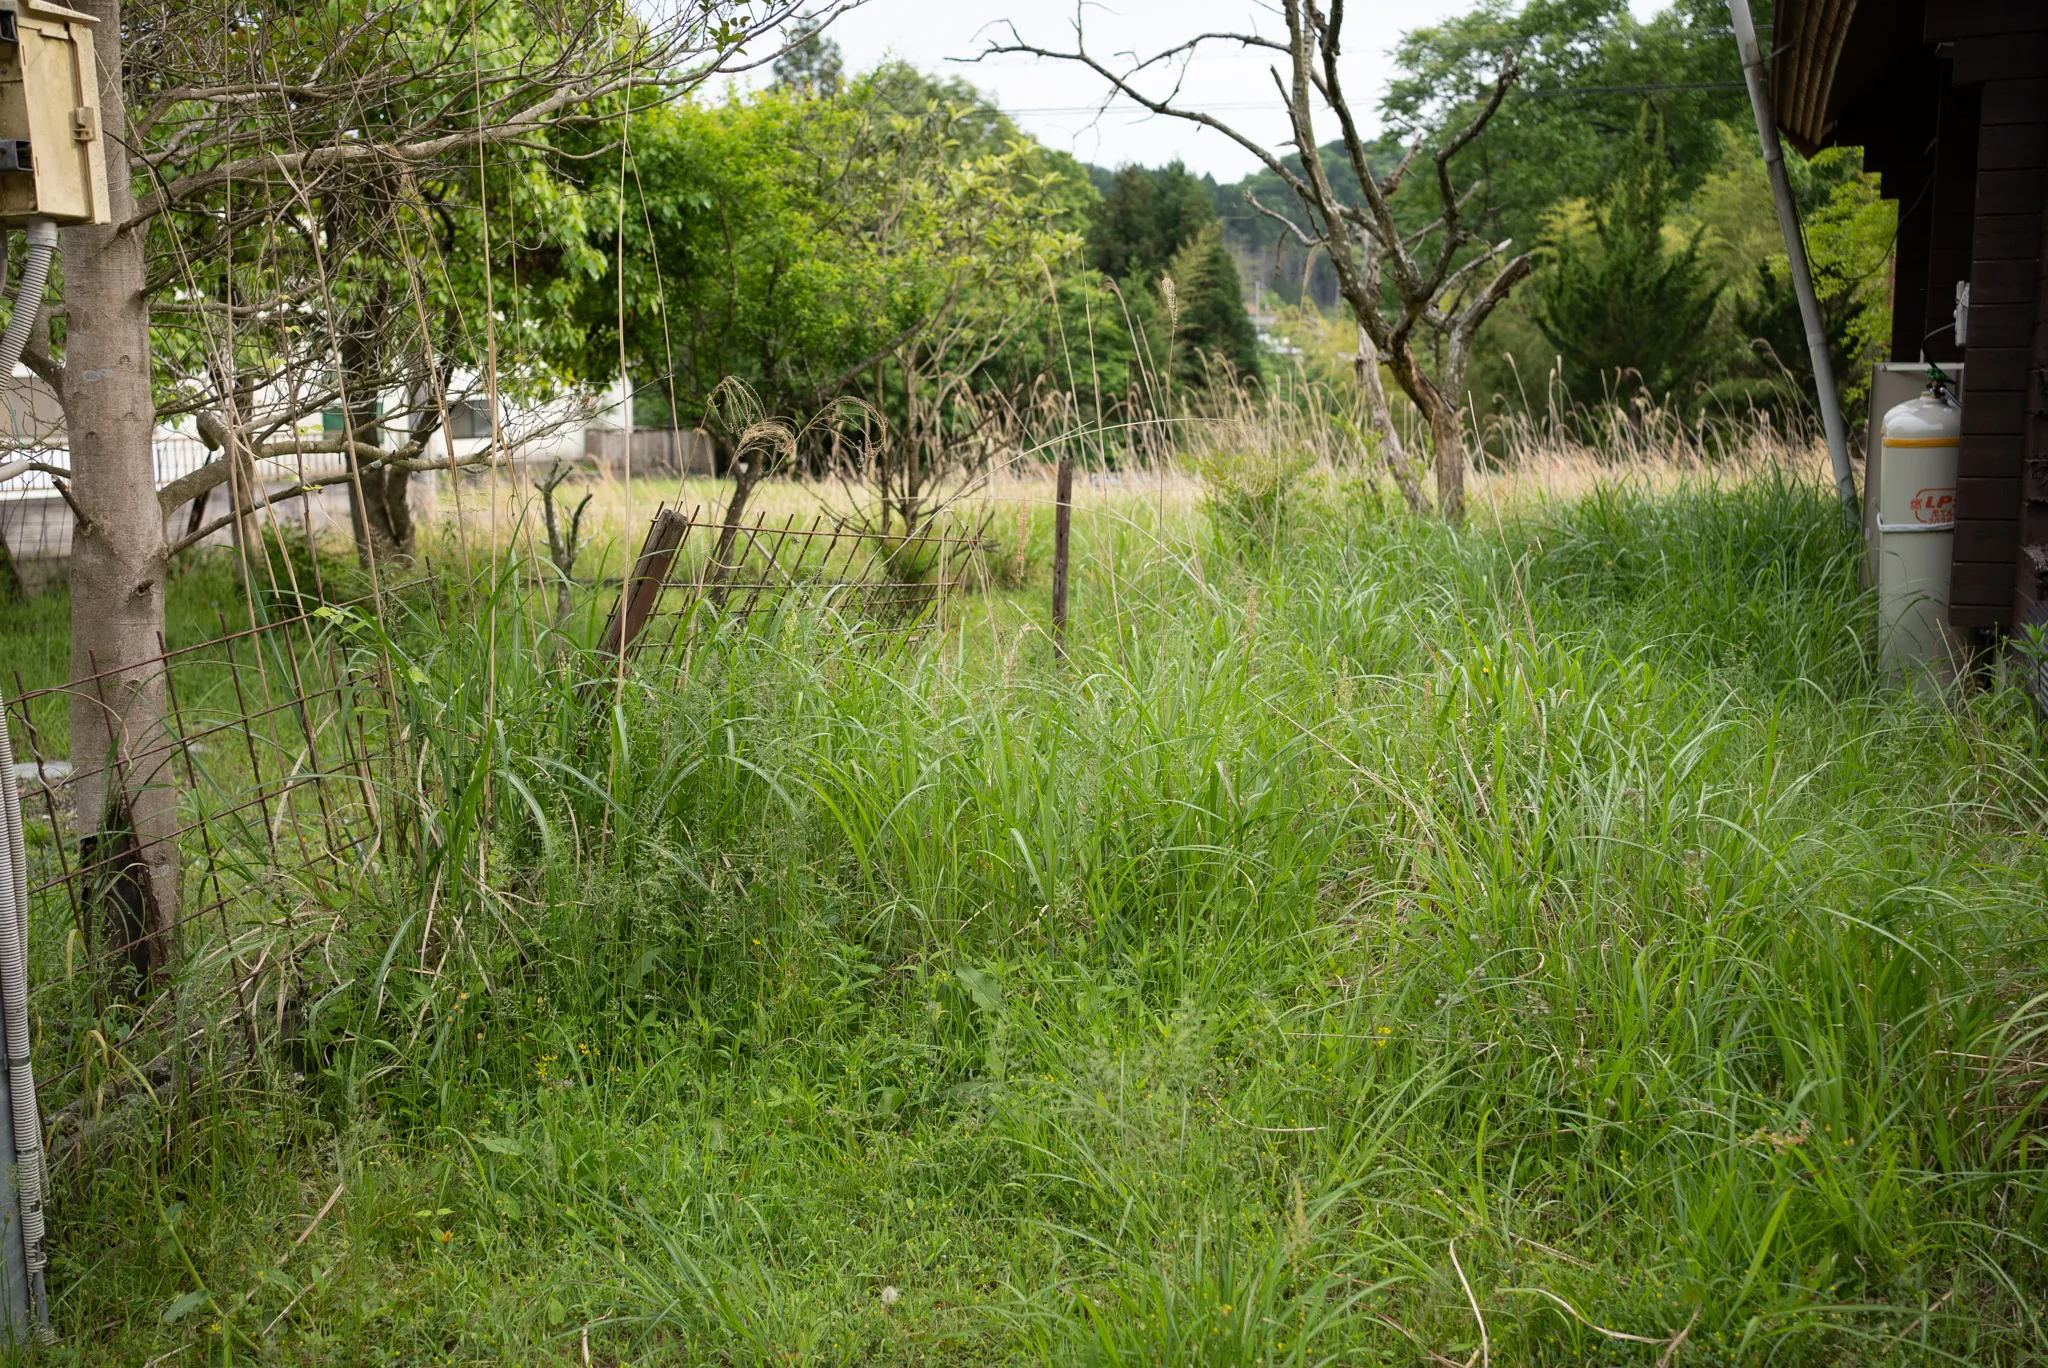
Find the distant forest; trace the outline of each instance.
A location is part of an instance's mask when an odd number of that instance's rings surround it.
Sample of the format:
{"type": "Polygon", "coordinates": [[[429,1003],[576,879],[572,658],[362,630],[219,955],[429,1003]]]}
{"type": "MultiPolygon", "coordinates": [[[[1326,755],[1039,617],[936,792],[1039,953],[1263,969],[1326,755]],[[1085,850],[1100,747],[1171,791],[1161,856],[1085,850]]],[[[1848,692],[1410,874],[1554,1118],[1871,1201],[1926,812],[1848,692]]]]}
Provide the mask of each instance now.
{"type": "MultiPolygon", "coordinates": [[[[1249,201],[1300,221],[1301,209],[1270,169],[1226,185],[1181,167],[1091,167],[1030,137],[970,83],[892,62],[851,74],[823,31],[777,62],[773,87],[712,102],[649,103],[632,117],[630,179],[612,150],[595,142],[518,188],[532,200],[574,210],[540,216],[559,240],[522,258],[516,278],[535,295],[531,349],[552,376],[605,385],[623,364],[634,379],[636,420],[651,426],[705,422],[705,396],[728,377],[745,382],[771,413],[812,414],[837,397],[858,397],[942,447],[1084,394],[1089,411],[1149,413],[1178,393],[1302,374],[1337,399],[1352,394],[1356,330],[1336,299],[1334,272],[1249,201]]],[[[1465,15],[1400,36],[1368,160],[1383,172],[1398,166],[1416,134],[1466,122],[1512,47],[1525,72],[1498,115],[1458,163],[1487,243],[1534,254],[1534,273],[1488,318],[1473,347],[1465,397],[1479,413],[1646,397],[1691,417],[1764,409],[1790,417],[1810,405],[1811,370],[1724,9],[1718,0],[1683,0],[1645,20],[1620,0],[1484,0],[1465,15]]],[[[1853,421],[1886,313],[1893,212],[1850,148],[1792,164],[1844,397],[1853,421]]],[[[1395,215],[1420,228],[1436,218],[1437,181],[1426,164],[1399,187],[1395,215]]],[[[1326,164],[1340,194],[1351,192],[1349,160],[1327,148],[1326,164]]]]}

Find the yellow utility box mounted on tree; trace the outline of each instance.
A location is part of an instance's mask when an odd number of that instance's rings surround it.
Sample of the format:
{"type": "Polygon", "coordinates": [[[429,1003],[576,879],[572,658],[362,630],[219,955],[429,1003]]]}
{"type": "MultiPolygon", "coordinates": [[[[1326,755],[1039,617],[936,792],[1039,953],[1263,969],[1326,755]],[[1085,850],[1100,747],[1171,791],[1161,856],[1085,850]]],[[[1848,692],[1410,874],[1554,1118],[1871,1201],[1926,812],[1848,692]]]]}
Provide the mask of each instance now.
{"type": "Polygon", "coordinates": [[[93,35],[95,18],[40,0],[19,0],[0,10],[0,226],[21,226],[38,219],[60,224],[105,224],[111,222],[93,35]]]}

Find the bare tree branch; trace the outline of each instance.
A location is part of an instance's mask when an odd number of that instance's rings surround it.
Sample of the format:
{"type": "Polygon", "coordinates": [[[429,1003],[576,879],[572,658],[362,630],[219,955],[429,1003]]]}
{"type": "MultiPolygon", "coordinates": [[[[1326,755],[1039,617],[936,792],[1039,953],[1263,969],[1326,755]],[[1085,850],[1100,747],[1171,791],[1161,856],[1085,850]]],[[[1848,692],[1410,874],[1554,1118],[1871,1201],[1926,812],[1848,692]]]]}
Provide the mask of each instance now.
{"type": "Polygon", "coordinates": [[[1306,248],[1324,247],[1328,244],[1325,236],[1311,236],[1293,221],[1280,212],[1260,202],[1252,190],[1248,188],[1243,193],[1244,201],[1258,213],[1277,222],[1290,232],[1300,245],[1306,248]]]}
{"type": "MultiPolygon", "coordinates": [[[[1466,250],[1475,237],[1462,216],[1481,183],[1457,190],[1452,163],[1489,125],[1522,72],[1514,51],[1503,52],[1489,95],[1461,126],[1433,138],[1419,135],[1387,176],[1376,176],[1341,78],[1340,61],[1347,0],[1282,0],[1286,44],[1254,34],[1204,33],[1113,68],[1088,50],[1079,9],[1072,20],[1073,46],[1063,50],[1025,41],[1011,22],[1007,41],[990,43],[980,57],[1020,54],[1081,65],[1107,83],[1109,101],[1120,96],[1155,114],[1214,129],[1256,157],[1292,191],[1311,227],[1307,228],[1248,194],[1253,210],[1280,223],[1303,248],[1327,247],[1341,293],[1361,330],[1361,356],[1381,357],[1428,422],[1436,451],[1439,512],[1454,520],[1462,515],[1466,453],[1459,402],[1472,339],[1485,319],[1530,270],[1526,254],[1502,265],[1485,288],[1459,305],[1467,281],[1506,245],[1469,257],[1466,250]],[[1194,54],[1203,43],[1216,40],[1287,53],[1288,73],[1270,72],[1286,106],[1299,172],[1280,155],[1206,112],[1149,94],[1137,84],[1145,72],[1194,54]],[[1419,228],[1403,231],[1394,200],[1411,168],[1426,149],[1436,170],[1437,217],[1419,228]],[[1363,205],[1347,201],[1335,192],[1314,124],[1319,107],[1334,114],[1363,205]],[[1431,376],[1415,354],[1412,335],[1419,322],[1448,339],[1442,374],[1431,376]],[[1395,300],[1382,299],[1389,283],[1395,300]]],[[[1361,361],[1361,384],[1377,379],[1377,362],[1361,361]]]]}
{"type": "Polygon", "coordinates": [[[0,483],[4,483],[25,474],[40,473],[50,476],[55,480],[69,478],[72,472],[66,467],[53,466],[32,458],[22,458],[0,464],[0,483]]]}
{"type": "Polygon", "coordinates": [[[1131,82],[1131,75],[1152,66],[1159,58],[1146,59],[1121,74],[1105,65],[1086,50],[1082,25],[1077,13],[1074,23],[1075,51],[1067,52],[1024,43],[1013,21],[1004,21],[1012,42],[990,44],[972,60],[977,62],[998,55],[1031,55],[1047,59],[1076,62],[1087,67],[1111,85],[1115,91],[1155,114],[1182,119],[1217,131],[1253,155],[1291,187],[1300,187],[1300,179],[1273,153],[1234,128],[1211,115],[1198,111],[1174,107],[1170,102],[1155,100],[1141,92],[1131,82]]]}
{"type": "MultiPolygon", "coordinates": [[[[449,461],[418,459],[424,444],[409,443],[404,447],[388,450],[364,443],[341,440],[326,440],[317,442],[274,442],[251,448],[247,458],[250,462],[295,456],[353,454],[359,470],[379,465],[412,473],[449,469],[449,461]]],[[[219,457],[164,485],[157,494],[165,514],[231,480],[232,464],[230,457],[219,457]]],[[[486,459],[459,461],[458,465],[488,463],[486,459]]]]}

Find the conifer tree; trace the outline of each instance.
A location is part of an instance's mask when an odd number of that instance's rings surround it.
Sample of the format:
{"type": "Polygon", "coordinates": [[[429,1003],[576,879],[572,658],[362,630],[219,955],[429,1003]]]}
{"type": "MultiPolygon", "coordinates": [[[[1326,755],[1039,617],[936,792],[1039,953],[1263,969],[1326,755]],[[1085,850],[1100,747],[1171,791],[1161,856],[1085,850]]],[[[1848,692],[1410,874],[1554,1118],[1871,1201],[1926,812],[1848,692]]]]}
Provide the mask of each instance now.
{"type": "Polygon", "coordinates": [[[824,25],[818,18],[807,16],[794,25],[788,35],[788,45],[772,65],[775,86],[829,99],[836,97],[843,87],[843,57],[837,42],[824,36],[824,25]]]}
{"type": "Polygon", "coordinates": [[[1591,233],[1566,229],[1556,234],[1552,266],[1538,277],[1533,314],[1538,326],[1559,354],[1565,385],[1576,400],[1592,403],[1608,397],[1645,393],[1660,399],[1705,368],[1705,354],[1712,344],[1709,326],[1723,288],[1703,259],[1698,231],[1680,247],[1666,241],[1666,224],[1674,199],[1673,173],[1660,128],[1646,117],[1632,141],[1635,153],[1593,208],[1591,233]]]}
{"type": "Polygon", "coordinates": [[[1243,304],[1239,273],[1222,239],[1213,204],[1213,185],[1176,162],[1157,170],[1127,165],[1116,172],[1093,211],[1087,239],[1091,264],[1124,287],[1127,296],[1141,297],[1155,290],[1165,278],[1173,279],[1171,314],[1173,377],[1177,383],[1201,382],[1218,363],[1239,375],[1256,378],[1259,372],[1257,335],[1243,304]]]}

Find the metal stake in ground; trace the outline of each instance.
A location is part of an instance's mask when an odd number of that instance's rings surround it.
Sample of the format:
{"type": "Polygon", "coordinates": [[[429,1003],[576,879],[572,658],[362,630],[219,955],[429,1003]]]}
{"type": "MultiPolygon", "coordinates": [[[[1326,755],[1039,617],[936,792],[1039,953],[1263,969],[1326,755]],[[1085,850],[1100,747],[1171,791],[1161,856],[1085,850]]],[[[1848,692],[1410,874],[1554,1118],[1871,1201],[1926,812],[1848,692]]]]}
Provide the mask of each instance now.
{"type": "Polygon", "coordinates": [[[1056,655],[1063,661],[1066,657],[1064,636],[1067,622],[1073,474],[1073,462],[1070,454],[1062,454],[1056,468],[1054,551],[1052,577],[1052,636],[1056,655]]]}

